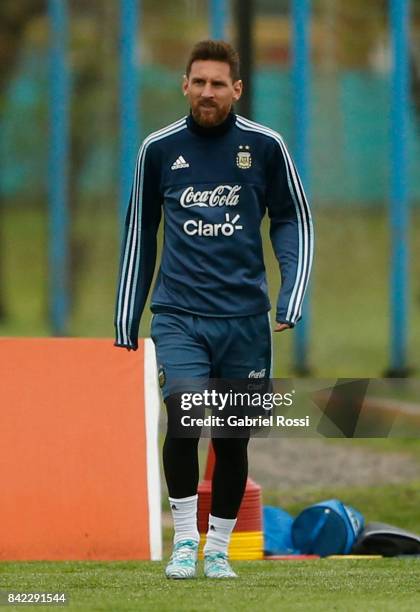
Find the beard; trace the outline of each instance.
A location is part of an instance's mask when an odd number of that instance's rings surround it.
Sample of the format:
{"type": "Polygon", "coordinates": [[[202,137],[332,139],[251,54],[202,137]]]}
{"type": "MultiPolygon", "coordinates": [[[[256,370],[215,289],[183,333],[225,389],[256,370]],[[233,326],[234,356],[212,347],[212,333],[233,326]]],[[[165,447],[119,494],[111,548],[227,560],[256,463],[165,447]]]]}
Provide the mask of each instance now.
{"type": "Polygon", "coordinates": [[[222,123],[228,115],[230,111],[230,107],[221,107],[213,103],[197,103],[192,109],[192,114],[195,121],[202,127],[213,127],[222,123]]]}

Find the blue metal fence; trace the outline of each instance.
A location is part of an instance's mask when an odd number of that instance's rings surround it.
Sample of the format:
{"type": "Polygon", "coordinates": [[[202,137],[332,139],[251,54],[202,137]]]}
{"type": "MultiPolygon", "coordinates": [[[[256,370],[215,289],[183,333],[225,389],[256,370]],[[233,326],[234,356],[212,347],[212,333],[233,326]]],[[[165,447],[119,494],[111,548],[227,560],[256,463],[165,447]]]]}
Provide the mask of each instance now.
{"type": "Polygon", "coordinates": [[[119,217],[121,233],[124,225],[126,211],[130,195],[133,173],[140,135],[140,131],[138,107],[140,78],[140,64],[138,56],[138,47],[137,42],[139,19],[140,4],[139,0],[121,0],[120,7],[120,120],[121,140],[120,163],[120,196],[119,217]]]}
{"type": "Polygon", "coordinates": [[[224,40],[226,35],[227,13],[227,0],[210,0],[209,7],[210,5],[210,35],[212,39],[220,40],[224,40]]]}
{"type": "Polygon", "coordinates": [[[50,222],[49,226],[50,310],[52,332],[56,335],[65,335],[67,330],[69,310],[69,289],[68,285],[69,271],[69,223],[68,200],[69,146],[69,118],[70,78],[67,54],[68,46],[68,20],[67,3],[63,0],[49,0],[49,11],[51,27],[51,86],[50,121],[51,127],[49,161],[49,200],[50,222]]]}
{"type": "MultiPolygon", "coordinates": [[[[409,0],[390,0],[390,27],[392,36],[393,66],[391,88],[384,87],[382,96],[373,97],[376,112],[370,115],[370,128],[387,116],[385,108],[381,111],[380,104],[391,100],[390,158],[390,221],[392,244],[390,291],[390,368],[393,373],[404,373],[407,366],[408,227],[410,196],[420,197],[420,176],[418,172],[409,174],[409,153],[413,146],[420,151],[420,143],[413,142],[415,131],[409,129],[409,123],[415,121],[409,107],[409,59],[408,54],[409,0]],[[409,189],[410,177],[414,178],[414,186],[409,189]]],[[[49,189],[50,197],[50,225],[51,317],[53,333],[65,334],[69,308],[68,285],[68,182],[70,78],[67,55],[68,27],[67,2],[63,0],[48,0],[51,25],[51,124],[49,189]]],[[[290,0],[293,26],[292,109],[287,95],[275,96],[276,104],[263,93],[268,88],[289,90],[288,76],[280,71],[276,71],[277,78],[268,80],[261,72],[256,80],[256,119],[283,131],[282,126],[275,125],[279,117],[290,115],[294,120],[285,122],[292,136],[294,157],[306,188],[320,200],[325,196],[316,180],[322,174],[322,189],[328,189],[330,174],[336,184],[341,173],[317,172],[317,160],[309,140],[311,106],[317,101],[317,78],[311,79],[309,33],[311,0],[290,0]]],[[[140,0],[121,0],[120,75],[121,166],[120,177],[121,193],[119,215],[122,224],[130,192],[132,176],[140,134],[138,107],[140,66],[137,41],[140,6],[140,0]]],[[[386,196],[387,171],[377,181],[368,176],[374,170],[362,160],[364,155],[375,159],[376,138],[366,138],[364,130],[355,126],[366,120],[366,105],[346,107],[345,101],[352,95],[364,98],[363,88],[369,88],[372,95],[375,86],[381,87],[387,79],[367,74],[339,75],[346,95],[339,101],[345,135],[350,135],[348,140],[344,140],[342,164],[348,169],[345,156],[350,154],[349,163],[359,154],[361,160],[354,174],[366,174],[365,180],[353,181],[355,188],[351,196],[362,201],[386,196]],[[383,186],[382,192],[376,190],[378,182],[383,186]],[[366,154],[366,141],[370,148],[366,154]]],[[[295,366],[302,372],[308,369],[309,327],[308,300],[303,321],[297,329],[295,351],[295,366]]],[[[226,37],[227,1],[212,0],[210,4],[210,35],[215,38],[226,37]]],[[[348,200],[349,194],[342,184],[336,196],[348,200]]],[[[386,138],[384,130],[377,150],[383,151],[386,138]]],[[[314,148],[320,145],[314,138],[314,148]]],[[[327,127],[328,116],[323,119],[327,127]]]]}
{"type": "Polygon", "coordinates": [[[391,118],[391,189],[390,212],[392,256],[391,261],[391,277],[390,281],[391,307],[390,334],[391,338],[390,373],[399,376],[405,374],[407,366],[407,313],[408,291],[408,196],[407,153],[409,74],[409,54],[408,50],[409,32],[409,0],[390,0],[390,10],[393,56],[391,118]]]}
{"type": "MultiPolygon", "coordinates": [[[[293,42],[292,64],[294,155],[296,163],[305,191],[309,193],[310,170],[309,123],[311,78],[310,41],[309,33],[311,12],[311,5],[310,0],[292,0],[293,42]]],[[[295,331],[294,338],[294,368],[298,374],[307,374],[309,369],[310,297],[308,289],[302,312],[302,319],[295,331]]]]}

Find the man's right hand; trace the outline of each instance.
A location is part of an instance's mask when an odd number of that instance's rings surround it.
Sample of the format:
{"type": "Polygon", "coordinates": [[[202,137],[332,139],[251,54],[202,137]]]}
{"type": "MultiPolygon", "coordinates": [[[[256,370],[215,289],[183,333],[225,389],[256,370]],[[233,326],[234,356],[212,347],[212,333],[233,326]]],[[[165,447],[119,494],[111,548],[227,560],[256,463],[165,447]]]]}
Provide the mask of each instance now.
{"type": "Polygon", "coordinates": [[[274,332],[280,332],[290,328],[290,325],[286,323],[276,323],[276,325],[274,329],[274,332]]]}

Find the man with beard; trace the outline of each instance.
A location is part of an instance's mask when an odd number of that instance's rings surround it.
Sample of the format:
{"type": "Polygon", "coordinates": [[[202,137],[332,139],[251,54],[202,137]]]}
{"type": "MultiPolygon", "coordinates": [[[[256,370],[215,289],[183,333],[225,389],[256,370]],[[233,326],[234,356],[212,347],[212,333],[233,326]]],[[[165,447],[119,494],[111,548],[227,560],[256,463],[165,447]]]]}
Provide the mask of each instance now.
{"type": "MultiPolygon", "coordinates": [[[[151,333],[156,349],[160,384],[168,415],[168,428],[163,449],[163,464],[175,530],[173,554],[165,572],[168,578],[193,578],[196,574],[199,535],[197,527],[198,445],[201,430],[195,427],[183,436],[177,429],[182,413],[180,380],[266,378],[271,372],[271,328],[268,313],[270,309],[263,257],[260,224],[267,210],[270,220],[270,238],[280,266],[282,282],[277,303],[274,332],[292,328],[299,319],[312,263],[313,240],[311,215],[297,171],[280,135],[269,128],[236,115],[233,109],[242,92],[237,52],[226,42],[208,40],[195,45],[188,60],[182,89],[189,102],[191,114],[145,138],[139,152],[128,211],[122,252],[115,321],[117,346],[136,350],[139,323],[154,272],[157,249],[156,237],[163,209],[164,213],[164,240],[159,271],[151,301],[153,316],[151,333]]],[[[216,458],[212,484],[212,502],[204,553],[204,572],[208,578],[236,578],[228,560],[228,546],[244,492],[248,471],[246,437],[215,437],[212,441],[216,458]]]]}

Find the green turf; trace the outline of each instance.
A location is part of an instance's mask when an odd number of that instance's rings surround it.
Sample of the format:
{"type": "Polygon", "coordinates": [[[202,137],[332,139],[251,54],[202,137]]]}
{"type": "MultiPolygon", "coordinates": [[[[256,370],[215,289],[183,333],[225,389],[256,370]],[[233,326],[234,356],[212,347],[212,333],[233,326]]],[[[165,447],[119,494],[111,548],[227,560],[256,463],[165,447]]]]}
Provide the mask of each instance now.
{"type": "MultiPolygon", "coordinates": [[[[153,562],[82,563],[78,562],[50,563],[0,563],[0,588],[24,591],[65,591],[72,601],[68,609],[85,611],[104,610],[116,612],[137,610],[178,612],[187,611],[240,611],[249,610],[270,611],[350,611],[417,611],[420,607],[420,560],[384,560],[343,561],[323,560],[300,562],[236,562],[235,567],[241,576],[235,581],[214,582],[201,577],[188,581],[169,581],[163,577],[163,563],[153,562]]],[[[23,607],[4,608],[19,610],[23,607]]]]}
{"type": "MultiPolygon", "coordinates": [[[[420,607],[420,559],[357,560],[321,560],[306,562],[234,562],[235,567],[240,575],[239,580],[220,583],[209,582],[202,577],[194,581],[173,583],[163,577],[164,563],[128,562],[61,562],[0,563],[0,589],[28,591],[66,591],[72,602],[69,609],[122,611],[127,610],[164,611],[249,610],[322,611],[326,610],[347,611],[417,611],[420,607]]],[[[378,520],[420,531],[420,482],[403,485],[341,489],[315,488],[290,491],[264,491],[264,503],[279,505],[295,515],[308,504],[335,496],[361,510],[367,520],[378,520]]],[[[164,556],[168,556],[170,549],[171,528],[164,528],[164,556]]]]}
{"type": "Polygon", "coordinates": [[[306,506],[327,499],[336,498],[355,507],[364,515],[366,522],[375,521],[384,522],[420,533],[420,482],[364,487],[311,487],[288,490],[278,490],[272,491],[264,489],[263,494],[263,503],[269,505],[280,506],[295,516],[306,506]]]}
{"type": "MultiPolygon", "coordinates": [[[[92,610],[169,610],[174,611],[213,610],[282,610],[414,611],[420,609],[420,561],[394,560],[368,561],[321,561],[312,562],[243,562],[235,564],[240,574],[239,581],[219,584],[199,579],[195,581],[173,583],[163,579],[161,563],[0,563],[0,589],[67,591],[73,602],[69,609],[92,610]]],[[[381,376],[388,363],[388,282],[389,240],[385,211],[361,211],[339,208],[316,211],[316,245],[312,293],[311,360],[314,375],[322,377],[346,376],[350,377],[381,376]]],[[[40,210],[6,208],[3,223],[4,288],[8,318],[0,324],[0,335],[48,335],[47,266],[47,225],[45,213],[40,210]]],[[[72,230],[79,246],[81,261],[73,289],[69,335],[111,337],[118,255],[116,217],[106,209],[87,207],[75,217],[72,230]]],[[[382,520],[420,532],[420,484],[343,489],[301,489],[294,491],[264,491],[264,502],[281,506],[294,514],[308,504],[335,496],[361,510],[368,520],[382,520]]],[[[418,373],[420,366],[420,243],[414,241],[420,222],[418,211],[412,218],[409,356],[418,373]]],[[[402,451],[420,457],[420,446],[417,440],[332,440],[328,443],[367,445],[381,451],[402,451]]],[[[289,376],[292,371],[291,331],[274,337],[276,376],[289,376]]],[[[273,304],[278,283],[278,269],[269,245],[265,244],[266,260],[273,304]]],[[[146,310],[140,330],[141,335],[148,335],[150,315],[146,310]]],[[[165,529],[165,553],[169,550],[170,529],[165,529]]]]}
{"type": "Polygon", "coordinates": [[[349,447],[368,448],[369,450],[388,453],[402,453],[407,456],[420,460],[420,440],[417,438],[360,438],[348,439],[340,438],[334,439],[324,439],[324,443],[346,445],[349,447]]]}
{"type": "Polygon", "coordinates": [[[47,226],[45,215],[39,210],[22,210],[6,209],[2,214],[2,238],[3,242],[1,252],[2,258],[2,300],[6,309],[7,317],[4,321],[0,322],[0,335],[12,336],[17,335],[39,336],[48,335],[49,329],[47,318],[48,309],[47,298],[48,277],[46,272],[48,264],[48,254],[45,247],[47,243],[47,226]]]}

